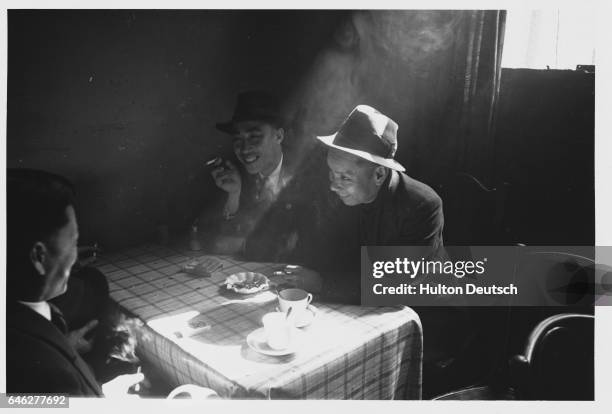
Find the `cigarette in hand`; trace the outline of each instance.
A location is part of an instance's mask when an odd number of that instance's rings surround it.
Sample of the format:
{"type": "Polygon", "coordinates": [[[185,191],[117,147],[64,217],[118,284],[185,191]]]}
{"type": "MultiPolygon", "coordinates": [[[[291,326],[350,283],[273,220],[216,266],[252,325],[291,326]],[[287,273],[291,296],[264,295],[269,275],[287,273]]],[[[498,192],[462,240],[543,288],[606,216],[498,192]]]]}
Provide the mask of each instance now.
{"type": "Polygon", "coordinates": [[[215,157],[215,158],[209,160],[204,164],[207,166],[215,166],[219,165],[222,161],[223,160],[219,157],[215,157]]]}
{"type": "MultiPolygon", "coordinates": [[[[140,383],[137,383],[134,387],[134,391],[138,393],[139,391],[140,393],[140,383]]],[[[141,373],[141,366],[138,366],[136,374],[141,373]]]]}

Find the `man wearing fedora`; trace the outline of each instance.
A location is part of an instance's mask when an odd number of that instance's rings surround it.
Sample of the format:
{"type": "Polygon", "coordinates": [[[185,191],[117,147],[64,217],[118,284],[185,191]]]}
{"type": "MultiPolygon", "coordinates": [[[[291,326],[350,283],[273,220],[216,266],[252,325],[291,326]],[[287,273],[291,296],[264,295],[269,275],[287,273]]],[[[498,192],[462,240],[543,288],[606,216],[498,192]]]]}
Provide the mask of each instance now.
{"type": "Polygon", "coordinates": [[[370,106],[360,104],[349,115],[335,135],[317,137],[327,148],[327,164],[329,171],[329,187],[341,204],[328,208],[322,219],[314,222],[310,243],[315,245],[316,254],[304,262],[305,267],[293,272],[296,277],[306,283],[317,280],[323,282],[322,299],[356,304],[360,303],[359,255],[361,246],[409,245],[424,247],[423,253],[431,258],[444,255],[442,232],[444,222],[441,199],[429,186],[404,174],[405,168],[393,158],[397,148],[397,123],[370,106]]]}
{"type": "MultiPolygon", "coordinates": [[[[340,213],[348,223],[343,228],[355,229],[353,233],[340,232],[333,244],[341,238],[352,245],[344,250],[349,253],[342,259],[334,258],[341,270],[316,272],[305,269],[300,276],[305,279],[315,279],[322,276],[323,286],[321,296],[327,300],[354,303],[360,303],[359,246],[419,246],[423,257],[447,259],[443,244],[443,229],[444,221],[441,198],[428,186],[404,174],[405,168],[393,158],[397,149],[397,123],[370,106],[360,104],[350,114],[335,135],[316,137],[328,147],[327,162],[329,169],[330,188],[347,208],[340,213]]],[[[415,308],[420,317],[428,344],[424,354],[424,369],[426,379],[444,370],[440,369],[455,361],[466,340],[467,313],[463,309],[447,306],[444,297],[438,297],[435,306],[415,308]]]]}
{"type": "Polygon", "coordinates": [[[285,126],[279,103],[275,97],[265,91],[248,91],[239,94],[232,118],[228,121],[215,124],[217,129],[229,135],[232,140],[233,151],[239,163],[238,165],[229,160],[218,160],[211,174],[217,187],[224,192],[223,204],[214,206],[215,211],[206,213],[204,219],[215,224],[206,228],[214,234],[213,248],[220,253],[244,253],[252,259],[269,260],[279,260],[295,246],[297,234],[288,226],[299,211],[299,204],[281,194],[294,177],[295,167],[295,160],[285,155],[282,144],[285,138],[285,126]]]}
{"type": "Polygon", "coordinates": [[[442,233],[444,223],[441,198],[428,186],[404,174],[405,168],[393,158],[397,148],[397,123],[370,106],[360,104],[350,114],[337,133],[329,136],[316,137],[328,147],[327,163],[329,167],[330,188],[346,206],[361,205],[360,224],[360,245],[382,245],[386,244],[430,246],[433,252],[443,246],[442,233]]]}

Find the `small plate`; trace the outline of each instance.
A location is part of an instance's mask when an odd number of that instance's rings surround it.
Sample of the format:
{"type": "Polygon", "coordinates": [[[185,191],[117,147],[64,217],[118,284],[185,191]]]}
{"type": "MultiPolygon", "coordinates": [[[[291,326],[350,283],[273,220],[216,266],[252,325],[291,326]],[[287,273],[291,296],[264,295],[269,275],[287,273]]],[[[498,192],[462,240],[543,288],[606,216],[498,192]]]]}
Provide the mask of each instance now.
{"type": "Polygon", "coordinates": [[[304,313],[298,318],[296,318],[295,322],[295,326],[298,328],[302,328],[308,326],[312,323],[316,316],[318,312],[318,309],[313,305],[309,305],[304,313]]]}
{"type": "Polygon", "coordinates": [[[268,346],[264,328],[259,328],[249,334],[246,340],[249,347],[262,354],[272,356],[282,356],[292,354],[296,352],[299,345],[302,344],[304,333],[296,328],[293,333],[293,340],[289,347],[281,350],[274,349],[268,346]]]}
{"type": "Polygon", "coordinates": [[[226,288],[241,294],[251,294],[269,289],[269,280],[264,274],[253,272],[239,272],[228,277],[225,281],[226,288]]]}

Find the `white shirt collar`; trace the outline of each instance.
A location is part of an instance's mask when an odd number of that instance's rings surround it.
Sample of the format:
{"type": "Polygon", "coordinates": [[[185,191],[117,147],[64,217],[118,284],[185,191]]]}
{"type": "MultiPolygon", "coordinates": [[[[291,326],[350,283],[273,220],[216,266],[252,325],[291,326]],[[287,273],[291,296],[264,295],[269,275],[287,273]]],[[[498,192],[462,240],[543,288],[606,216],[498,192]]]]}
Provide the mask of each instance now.
{"type": "Polygon", "coordinates": [[[49,305],[46,301],[36,302],[17,301],[20,303],[28,307],[48,320],[51,321],[51,309],[49,305]]]}
{"type": "Polygon", "coordinates": [[[267,177],[263,177],[260,173],[260,178],[264,179],[265,186],[271,186],[274,193],[278,193],[279,187],[280,176],[283,160],[283,154],[281,154],[281,158],[278,164],[271,174],[267,177]]]}

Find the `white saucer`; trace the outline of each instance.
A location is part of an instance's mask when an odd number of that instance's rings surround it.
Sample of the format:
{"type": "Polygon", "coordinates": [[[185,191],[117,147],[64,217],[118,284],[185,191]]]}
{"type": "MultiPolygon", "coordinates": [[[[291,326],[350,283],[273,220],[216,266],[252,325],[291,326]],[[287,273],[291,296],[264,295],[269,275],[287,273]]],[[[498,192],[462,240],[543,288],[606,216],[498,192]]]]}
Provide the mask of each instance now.
{"type": "Polygon", "coordinates": [[[267,344],[267,340],[264,328],[259,328],[249,334],[246,340],[249,347],[258,352],[266,355],[275,356],[280,356],[292,354],[296,352],[299,345],[302,344],[304,333],[295,328],[292,337],[292,343],[286,348],[281,350],[273,349],[267,344]]]}
{"type": "Polygon", "coordinates": [[[302,328],[307,326],[311,324],[315,318],[318,312],[318,309],[313,305],[309,305],[306,309],[306,310],[300,317],[295,320],[295,326],[298,328],[302,328]]]}

